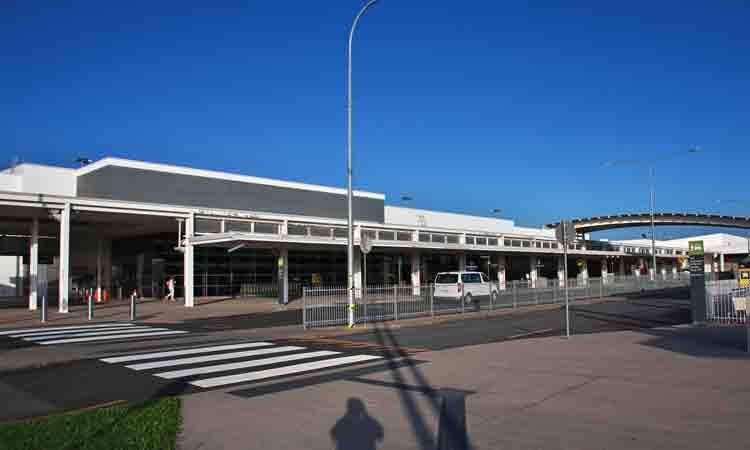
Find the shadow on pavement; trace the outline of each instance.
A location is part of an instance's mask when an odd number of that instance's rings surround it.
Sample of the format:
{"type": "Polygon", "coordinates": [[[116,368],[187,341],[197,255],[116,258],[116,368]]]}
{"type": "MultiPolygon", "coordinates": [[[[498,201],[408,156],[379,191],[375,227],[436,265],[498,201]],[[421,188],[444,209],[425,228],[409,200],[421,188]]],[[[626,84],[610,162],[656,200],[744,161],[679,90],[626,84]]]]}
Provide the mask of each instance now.
{"type": "Polygon", "coordinates": [[[747,331],[745,326],[716,326],[707,325],[703,326],[691,326],[676,328],[639,330],[652,337],[642,344],[648,346],[697,357],[746,360],[750,360],[750,355],[747,351],[747,331]]]}
{"type": "Polygon", "coordinates": [[[360,398],[348,398],[346,405],[346,413],[336,423],[330,431],[331,438],[336,444],[336,450],[375,450],[377,442],[383,441],[384,435],[384,431],[382,425],[375,419],[369,415],[364,404],[360,398]]]}
{"type": "Polygon", "coordinates": [[[467,450],[472,448],[469,438],[466,420],[465,397],[471,392],[449,389],[434,389],[416,364],[409,364],[411,358],[402,351],[394,335],[388,328],[376,326],[375,333],[379,345],[389,349],[384,353],[393,381],[390,387],[397,389],[402,407],[408,418],[415,437],[421,449],[456,450],[467,450]],[[415,399],[415,391],[425,395],[433,412],[439,419],[437,437],[433,435],[423,413],[415,399]],[[408,385],[405,375],[399,370],[405,366],[416,385],[408,385]],[[397,364],[399,362],[407,364],[397,364]]]}

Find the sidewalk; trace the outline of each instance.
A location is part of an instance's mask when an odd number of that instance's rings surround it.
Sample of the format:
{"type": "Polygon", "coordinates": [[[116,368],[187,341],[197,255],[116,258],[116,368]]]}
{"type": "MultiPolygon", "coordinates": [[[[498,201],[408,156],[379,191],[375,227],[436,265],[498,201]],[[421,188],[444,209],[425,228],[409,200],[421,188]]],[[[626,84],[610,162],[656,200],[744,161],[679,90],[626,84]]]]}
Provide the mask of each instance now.
{"type": "MultiPolygon", "coordinates": [[[[206,448],[243,449],[331,449],[331,428],[345,416],[347,404],[363,404],[368,416],[382,426],[384,436],[377,449],[433,449],[438,431],[439,401],[434,390],[447,388],[466,391],[466,413],[469,437],[474,449],[630,449],[637,448],[688,449],[743,448],[750,438],[750,356],[739,350],[715,347],[708,341],[685,331],[689,327],[674,327],[635,332],[631,331],[575,336],[569,340],[561,338],[542,338],[473,346],[415,355],[414,366],[400,367],[393,360],[390,368],[375,374],[351,376],[296,388],[294,379],[262,389],[240,386],[183,397],[184,424],[181,441],[183,450],[206,448]]],[[[374,435],[351,424],[348,435],[362,448],[367,448],[374,435]]]]}

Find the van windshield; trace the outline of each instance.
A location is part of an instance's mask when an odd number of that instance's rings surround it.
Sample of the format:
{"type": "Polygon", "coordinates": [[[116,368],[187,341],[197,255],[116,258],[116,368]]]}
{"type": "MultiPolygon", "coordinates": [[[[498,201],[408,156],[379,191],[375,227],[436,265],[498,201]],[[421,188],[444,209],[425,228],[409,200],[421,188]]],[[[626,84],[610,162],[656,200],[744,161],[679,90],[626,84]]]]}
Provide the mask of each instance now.
{"type": "Polygon", "coordinates": [[[451,274],[448,273],[444,274],[438,274],[435,283],[438,284],[454,284],[458,282],[458,274],[451,274]]]}

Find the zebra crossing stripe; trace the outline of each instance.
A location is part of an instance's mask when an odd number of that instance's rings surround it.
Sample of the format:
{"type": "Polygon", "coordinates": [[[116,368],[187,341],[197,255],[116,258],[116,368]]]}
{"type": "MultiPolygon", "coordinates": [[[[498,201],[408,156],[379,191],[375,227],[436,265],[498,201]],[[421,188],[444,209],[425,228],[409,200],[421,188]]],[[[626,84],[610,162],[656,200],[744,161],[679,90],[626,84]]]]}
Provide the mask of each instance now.
{"type": "Polygon", "coordinates": [[[76,333],[110,332],[111,331],[129,330],[149,328],[148,326],[133,326],[125,327],[120,326],[116,327],[112,327],[92,329],[85,329],[65,330],[51,331],[17,334],[9,335],[9,337],[20,338],[43,337],[48,337],[46,336],[54,337],[60,335],[68,335],[76,333]]]}
{"type": "Polygon", "coordinates": [[[89,325],[77,325],[54,327],[44,327],[24,329],[19,329],[0,332],[0,335],[8,335],[12,337],[17,334],[62,330],[91,329],[113,327],[131,327],[135,325],[131,323],[109,323],[111,324],[89,325]]]}
{"type": "Polygon", "coordinates": [[[373,360],[382,358],[380,356],[368,355],[356,355],[311,362],[302,364],[298,364],[276,368],[232,375],[223,376],[191,381],[190,384],[203,388],[208,388],[231,384],[261,380],[278,376],[297,374],[327,368],[373,360]]]}
{"type": "Polygon", "coordinates": [[[228,359],[235,359],[245,357],[259,356],[267,354],[280,353],[305,349],[303,347],[291,346],[277,347],[255,350],[209,355],[200,356],[176,359],[172,360],[160,361],[130,365],[124,367],[134,370],[144,370],[190,364],[197,364],[207,362],[218,361],[228,359]]]}
{"type": "Polygon", "coordinates": [[[311,352],[273,357],[247,361],[187,369],[156,373],[154,375],[161,378],[170,379],[180,378],[195,375],[207,374],[267,365],[304,359],[310,359],[318,357],[335,355],[341,353],[333,351],[317,351],[311,352]]]}
{"type": "Polygon", "coordinates": [[[217,351],[230,350],[234,350],[246,348],[255,348],[273,345],[272,343],[264,342],[255,342],[251,343],[233,344],[208,347],[194,348],[179,350],[132,355],[111,357],[100,359],[100,361],[108,363],[117,363],[160,358],[193,354],[207,353],[217,351]]]}
{"type": "Polygon", "coordinates": [[[47,340],[50,339],[73,338],[80,337],[95,336],[112,335],[125,334],[148,331],[166,331],[170,329],[166,328],[157,328],[145,326],[141,327],[134,327],[123,330],[101,330],[78,333],[50,336],[34,336],[21,338],[24,340],[33,342],[47,340]]]}
{"type": "Polygon", "coordinates": [[[116,335],[96,336],[76,338],[67,338],[43,341],[36,342],[41,345],[47,345],[71,343],[87,342],[118,339],[126,339],[136,337],[143,337],[167,335],[172,335],[188,333],[187,331],[175,330],[170,331],[166,331],[148,332],[128,334],[116,335]]]}

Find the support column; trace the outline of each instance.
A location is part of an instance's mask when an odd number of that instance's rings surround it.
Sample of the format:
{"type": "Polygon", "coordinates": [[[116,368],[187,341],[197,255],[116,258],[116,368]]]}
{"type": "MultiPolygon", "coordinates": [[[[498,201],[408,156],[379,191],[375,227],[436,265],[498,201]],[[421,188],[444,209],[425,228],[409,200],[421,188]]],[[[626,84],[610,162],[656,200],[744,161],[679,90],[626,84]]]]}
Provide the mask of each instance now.
{"type": "Polygon", "coordinates": [[[289,266],[288,248],[281,248],[279,251],[279,255],[277,263],[279,279],[279,303],[284,305],[288,304],[289,299],[288,292],[289,266]]]}
{"type": "Polygon", "coordinates": [[[660,269],[661,275],[663,280],[666,280],[667,276],[667,271],[666,267],[664,263],[662,263],[661,270],[660,269]]]}
{"type": "Polygon", "coordinates": [[[458,254],[458,271],[466,271],[466,253],[462,252],[458,254]]]}
{"type": "Polygon", "coordinates": [[[498,270],[497,274],[498,280],[499,290],[506,290],[506,255],[497,255],[496,257],[498,270]]]}
{"type": "Polygon", "coordinates": [[[140,253],[136,255],[136,287],[138,295],[141,299],[145,297],[143,289],[143,273],[145,269],[145,254],[140,253]]]}
{"type": "Polygon", "coordinates": [[[111,240],[103,240],[103,248],[102,281],[103,289],[108,296],[110,299],[114,294],[112,286],[112,253],[111,240]]]}
{"type": "Polygon", "coordinates": [[[720,272],[724,272],[725,270],[725,257],[724,253],[720,253],[719,256],[719,270],[720,272]]]}
{"type": "Polygon", "coordinates": [[[102,293],[102,277],[103,269],[102,271],[103,261],[103,241],[100,236],[97,241],[97,253],[96,276],[96,298],[97,302],[103,302],[102,293]]]}
{"type": "Polygon", "coordinates": [[[194,247],[192,243],[192,239],[194,230],[194,215],[191,213],[190,217],[185,222],[185,236],[183,274],[184,276],[184,307],[194,307],[194,247]]]}
{"type": "Polygon", "coordinates": [[[354,298],[362,298],[362,254],[358,246],[353,247],[353,276],[354,298]]]}
{"type": "MultiPolygon", "coordinates": [[[[413,295],[420,295],[421,277],[421,255],[418,251],[411,254],[411,282],[413,289],[413,295]]],[[[464,266],[465,264],[465,256],[464,258],[464,266]]]]}
{"type": "Polygon", "coordinates": [[[581,279],[584,280],[584,283],[588,283],[587,282],[589,278],[588,267],[588,263],[586,259],[582,257],[583,264],[581,268],[580,269],[581,279]]]}
{"type": "Polygon", "coordinates": [[[69,298],[69,265],[70,235],[70,225],[71,207],[70,203],[66,203],[60,214],[60,234],[59,281],[58,304],[60,313],[66,313],[70,310],[68,308],[69,298]]]}
{"type": "Polygon", "coordinates": [[[676,261],[672,266],[672,273],[673,279],[677,279],[678,277],[678,266],[677,268],[678,263],[676,261]]]}
{"type": "Polygon", "coordinates": [[[601,259],[601,273],[602,283],[607,283],[607,279],[609,274],[608,271],[608,261],[606,257],[601,259]]]}
{"type": "Polygon", "coordinates": [[[623,257],[619,257],[619,275],[624,276],[626,275],[625,265],[625,261],[623,257]]]}
{"type": "Polygon", "coordinates": [[[29,310],[36,310],[38,302],[38,259],[39,223],[38,218],[34,218],[32,222],[30,248],[29,271],[29,310]]]}
{"type": "Polygon", "coordinates": [[[565,262],[564,260],[565,256],[561,255],[557,257],[557,277],[558,279],[559,287],[564,287],[566,279],[565,278],[565,271],[564,266],[565,262]]]}
{"type": "Polygon", "coordinates": [[[538,276],[537,272],[538,256],[534,255],[529,255],[529,279],[531,288],[535,288],[537,284],[537,280],[538,276]]]}
{"type": "Polygon", "coordinates": [[[15,295],[16,299],[21,299],[23,296],[23,278],[24,274],[23,265],[23,256],[21,255],[16,256],[15,271],[15,295]]]}

